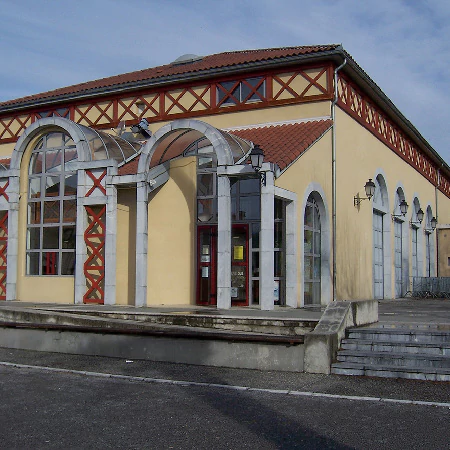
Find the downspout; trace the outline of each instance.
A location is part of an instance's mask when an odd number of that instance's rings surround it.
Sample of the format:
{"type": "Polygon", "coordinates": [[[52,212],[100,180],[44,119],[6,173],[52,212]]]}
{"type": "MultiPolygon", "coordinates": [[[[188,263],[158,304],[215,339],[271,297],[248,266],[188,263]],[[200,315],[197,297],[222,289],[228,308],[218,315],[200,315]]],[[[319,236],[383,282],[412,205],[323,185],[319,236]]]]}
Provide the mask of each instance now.
{"type": "MultiPolygon", "coordinates": [[[[440,169],[437,169],[437,183],[435,187],[435,217],[438,224],[438,216],[439,218],[438,209],[438,189],[440,185],[440,169]]],[[[435,256],[436,260],[435,262],[436,266],[436,276],[439,277],[439,255],[438,234],[438,229],[436,228],[435,246],[436,246],[435,256]]],[[[443,165],[440,166],[443,167],[443,165]]]]}
{"type": "Polygon", "coordinates": [[[333,255],[332,259],[333,273],[333,301],[337,301],[336,294],[336,249],[337,245],[336,232],[336,160],[336,135],[335,112],[335,107],[338,100],[338,72],[347,64],[347,59],[345,58],[342,64],[334,70],[334,98],[331,107],[332,131],[332,249],[333,255]]]}

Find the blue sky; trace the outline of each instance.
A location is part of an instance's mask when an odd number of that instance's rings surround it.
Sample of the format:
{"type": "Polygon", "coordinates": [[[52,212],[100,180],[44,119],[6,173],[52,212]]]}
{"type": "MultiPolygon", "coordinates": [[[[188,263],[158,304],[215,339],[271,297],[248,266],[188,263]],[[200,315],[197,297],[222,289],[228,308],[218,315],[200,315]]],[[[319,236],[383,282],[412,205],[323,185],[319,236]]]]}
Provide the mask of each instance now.
{"type": "Polygon", "coordinates": [[[139,0],[2,0],[0,14],[0,101],[6,100],[86,81],[168,63],[185,53],[204,55],[231,50],[317,44],[342,43],[343,46],[445,160],[450,165],[450,2],[446,0],[381,0],[374,2],[355,0],[277,0],[184,0],[149,1],[139,0]]]}

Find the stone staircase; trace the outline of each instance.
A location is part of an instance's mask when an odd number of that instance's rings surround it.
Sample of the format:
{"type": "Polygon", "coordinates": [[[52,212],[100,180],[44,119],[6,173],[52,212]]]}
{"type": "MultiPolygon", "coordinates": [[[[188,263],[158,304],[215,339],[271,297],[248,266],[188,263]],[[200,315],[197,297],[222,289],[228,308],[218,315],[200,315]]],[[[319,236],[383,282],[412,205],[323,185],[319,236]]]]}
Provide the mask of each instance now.
{"type": "Polygon", "coordinates": [[[377,324],[366,327],[347,329],[347,337],[341,341],[341,348],[338,352],[337,361],[332,365],[331,373],[342,375],[361,375],[377,377],[402,378],[439,381],[450,381],[450,325],[392,324],[377,324]]]}

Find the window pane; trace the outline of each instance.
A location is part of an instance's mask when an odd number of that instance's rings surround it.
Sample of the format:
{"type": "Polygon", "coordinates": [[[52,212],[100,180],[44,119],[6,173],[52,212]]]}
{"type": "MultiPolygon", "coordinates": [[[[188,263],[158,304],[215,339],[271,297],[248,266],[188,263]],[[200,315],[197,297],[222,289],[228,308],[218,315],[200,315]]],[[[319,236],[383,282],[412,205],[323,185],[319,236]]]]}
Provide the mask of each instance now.
{"type": "Polygon", "coordinates": [[[36,198],[40,198],[41,194],[41,185],[40,187],[41,178],[34,178],[34,177],[29,179],[29,198],[33,199],[36,198]]]}
{"type": "Polygon", "coordinates": [[[58,264],[58,253],[56,252],[46,252],[42,254],[42,274],[45,275],[58,275],[58,270],[57,272],[58,264]]]}
{"type": "Polygon", "coordinates": [[[61,275],[74,275],[75,265],[75,253],[73,252],[68,253],[64,252],[63,254],[62,252],[61,265],[61,275]]]}
{"type": "Polygon", "coordinates": [[[313,227],[313,209],[312,205],[308,204],[307,205],[305,209],[304,225],[309,227],[313,227]]]}
{"type": "Polygon", "coordinates": [[[313,273],[315,281],[316,280],[320,280],[321,274],[321,266],[320,262],[321,262],[320,258],[314,258],[314,273],[313,273]]]}
{"type": "Polygon", "coordinates": [[[239,186],[241,195],[242,194],[246,194],[259,193],[260,189],[260,182],[259,178],[247,178],[249,179],[244,179],[240,180],[240,186],[239,186]]]}
{"type": "Polygon", "coordinates": [[[231,274],[231,281],[232,301],[246,301],[246,281],[245,268],[244,266],[232,265],[231,274]]]}
{"type": "Polygon", "coordinates": [[[33,250],[34,249],[39,249],[40,247],[40,227],[38,228],[29,228],[28,231],[28,248],[33,250]]]}
{"type": "Polygon", "coordinates": [[[28,206],[29,216],[28,220],[30,225],[31,224],[39,224],[40,222],[40,211],[41,203],[39,202],[30,202],[28,206]]]}
{"type": "Polygon", "coordinates": [[[283,233],[284,223],[282,222],[275,222],[274,227],[274,247],[277,248],[282,248],[283,244],[283,233]]]}
{"type": "Polygon", "coordinates": [[[62,242],[62,248],[65,249],[74,249],[75,247],[76,235],[76,230],[75,226],[70,226],[72,227],[63,227],[62,242]]]}
{"type": "Polygon", "coordinates": [[[274,203],[274,218],[277,219],[283,219],[283,207],[284,205],[282,200],[277,198],[275,198],[274,203]]]}
{"type": "Polygon", "coordinates": [[[253,280],[252,283],[252,303],[255,304],[259,304],[259,280],[253,280]]]}
{"type": "Polygon", "coordinates": [[[62,152],[58,149],[59,150],[50,150],[52,151],[47,150],[45,153],[45,168],[46,172],[50,172],[61,171],[62,156],[62,152]]]}
{"type": "Polygon", "coordinates": [[[260,82],[263,79],[260,77],[256,77],[252,78],[245,79],[245,82],[241,82],[241,101],[262,101],[260,96],[264,97],[264,82],[256,89],[254,89],[260,82]],[[255,93],[251,93],[255,91],[261,95],[258,95],[255,93]]]}
{"type": "Polygon", "coordinates": [[[63,133],[59,132],[53,132],[55,133],[51,133],[47,134],[46,139],[46,147],[49,148],[53,148],[60,147],[64,146],[65,136],[63,133]]]}
{"type": "Polygon", "coordinates": [[[275,251],[274,254],[274,276],[277,277],[282,277],[283,275],[283,252],[281,251],[275,251]]]}
{"type": "Polygon", "coordinates": [[[59,196],[60,176],[55,176],[57,177],[45,177],[45,196],[48,197],[52,197],[59,196]]]}
{"type": "Polygon", "coordinates": [[[260,200],[259,196],[249,196],[247,197],[240,197],[239,220],[256,220],[260,218],[260,200]]]}
{"type": "Polygon", "coordinates": [[[315,232],[314,235],[314,252],[315,254],[320,256],[321,252],[321,236],[320,232],[315,232]]]}
{"type": "Polygon", "coordinates": [[[313,232],[310,230],[304,230],[304,252],[305,254],[309,254],[312,253],[313,249],[312,247],[313,245],[313,232]]]}
{"type": "Polygon", "coordinates": [[[43,230],[43,248],[46,249],[58,249],[59,247],[59,227],[44,227],[43,230]]]}
{"type": "Polygon", "coordinates": [[[312,280],[313,278],[313,257],[309,256],[306,256],[304,259],[304,276],[305,280],[312,280]]]}
{"type": "Polygon", "coordinates": [[[212,168],[213,166],[213,158],[211,157],[205,157],[201,156],[203,157],[198,157],[198,168],[201,169],[212,168]]]}
{"type": "Polygon", "coordinates": [[[75,222],[76,220],[76,200],[74,199],[72,200],[65,200],[63,203],[63,222],[67,223],[68,222],[75,222]]]}
{"type": "Polygon", "coordinates": [[[39,275],[39,253],[27,253],[27,274],[32,275],[39,275]]]}
{"type": "Polygon", "coordinates": [[[44,223],[51,223],[60,222],[60,202],[58,201],[47,201],[45,202],[44,203],[44,223]]]}
{"type": "Polygon", "coordinates": [[[202,222],[206,222],[210,221],[214,219],[214,199],[200,199],[197,203],[197,215],[198,221],[202,222]]]}
{"type": "Polygon", "coordinates": [[[259,260],[260,260],[259,256],[260,256],[259,252],[252,252],[252,276],[255,277],[259,277],[259,260]]]}
{"type": "Polygon", "coordinates": [[[33,153],[31,159],[29,169],[29,174],[38,174],[42,173],[43,169],[43,154],[40,152],[36,153],[33,153]]]}
{"type": "Polygon", "coordinates": [[[76,174],[74,175],[66,175],[64,183],[64,195],[67,196],[75,196],[77,193],[77,176],[76,174]]]}
{"type": "Polygon", "coordinates": [[[197,177],[197,195],[200,196],[210,196],[214,194],[214,184],[213,186],[214,178],[214,174],[210,173],[202,173],[204,174],[199,174],[197,177]]]}
{"type": "Polygon", "coordinates": [[[259,239],[260,227],[260,223],[256,223],[252,224],[252,248],[254,249],[259,248],[259,239]]]}

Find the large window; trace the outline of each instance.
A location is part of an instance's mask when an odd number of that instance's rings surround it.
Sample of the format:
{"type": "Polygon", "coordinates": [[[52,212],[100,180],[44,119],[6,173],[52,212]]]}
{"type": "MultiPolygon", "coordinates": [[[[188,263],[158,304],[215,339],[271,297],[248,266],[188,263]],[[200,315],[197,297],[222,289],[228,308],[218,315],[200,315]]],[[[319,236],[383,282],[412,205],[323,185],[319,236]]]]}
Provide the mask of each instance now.
{"type": "Polygon", "coordinates": [[[29,169],[28,202],[27,247],[27,275],[73,275],[75,266],[75,246],[77,175],[75,170],[70,170],[70,162],[76,160],[77,156],[75,144],[69,136],[61,132],[53,132],[44,136],[33,149],[29,169]]]}

